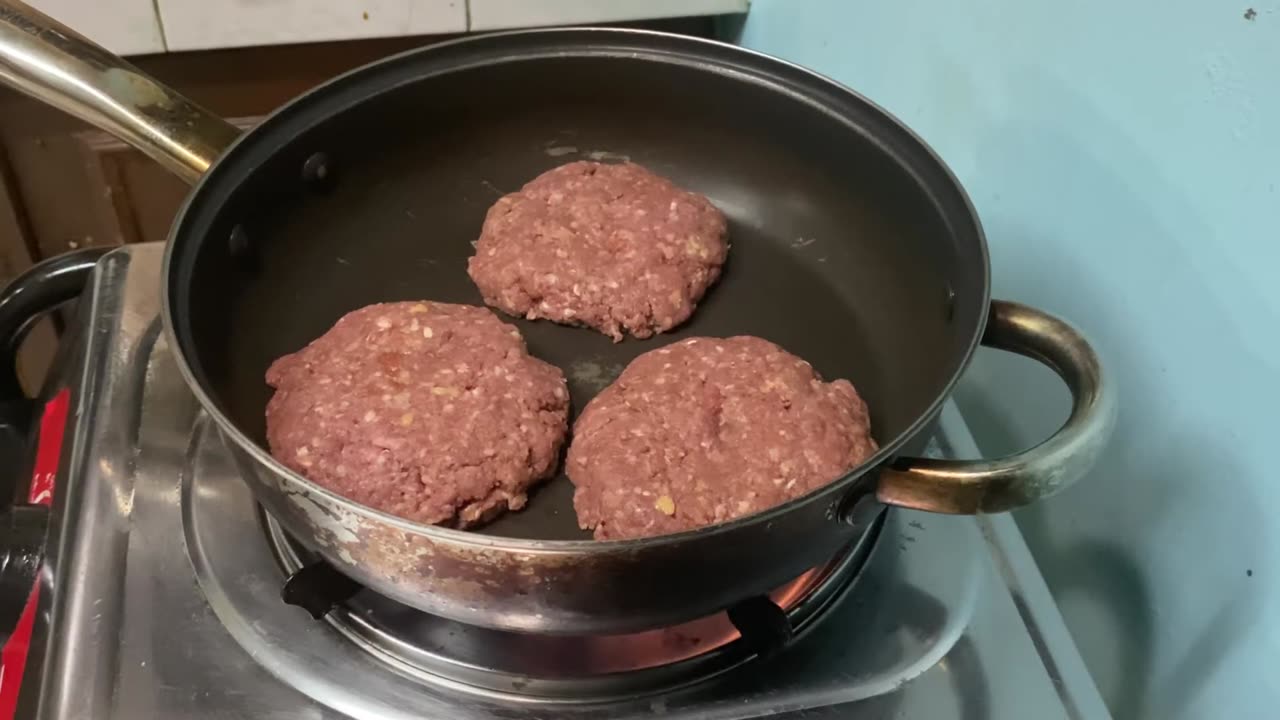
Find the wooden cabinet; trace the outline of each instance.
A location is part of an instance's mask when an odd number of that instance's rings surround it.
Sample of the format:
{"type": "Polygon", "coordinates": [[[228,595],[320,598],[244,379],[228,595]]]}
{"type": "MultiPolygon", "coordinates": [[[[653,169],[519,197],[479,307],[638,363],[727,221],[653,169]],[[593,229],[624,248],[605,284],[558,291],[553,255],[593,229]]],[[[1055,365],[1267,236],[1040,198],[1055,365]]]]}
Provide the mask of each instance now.
{"type": "MultiPolygon", "coordinates": [[[[0,145],[0,279],[6,282],[30,267],[39,255],[13,171],[4,148],[0,145]]],[[[52,359],[56,346],[56,329],[52,321],[47,320],[38,324],[31,332],[17,361],[17,369],[21,383],[32,393],[40,386],[44,376],[44,370],[52,359]]]]}
{"type": "Polygon", "coordinates": [[[17,181],[3,147],[0,145],[0,241],[0,278],[8,279],[16,275],[28,267],[36,255],[34,241],[17,186],[17,181]]]}

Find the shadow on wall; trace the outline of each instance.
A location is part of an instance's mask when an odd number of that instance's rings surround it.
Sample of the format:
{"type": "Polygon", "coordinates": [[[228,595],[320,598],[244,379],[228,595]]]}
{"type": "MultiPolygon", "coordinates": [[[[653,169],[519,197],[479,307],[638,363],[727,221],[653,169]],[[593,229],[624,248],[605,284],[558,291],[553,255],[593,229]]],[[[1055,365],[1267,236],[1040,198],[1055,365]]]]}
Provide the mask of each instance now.
{"type": "MultiPolygon", "coordinates": [[[[978,201],[993,248],[994,296],[1026,301],[1076,320],[1098,346],[1119,386],[1121,412],[1116,434],[1093,475],[1059,497],[1019,512],[1017,517],[1111,710],[1119,718],[1193,717],[1196,697],[1262,614],[1267,599],[1262,584],[1251,581],[1245,571],[1267,553],[1266,525],[1234,428],[1243,418],[1268,416],[1261,393],[1249,393],[1245,379],[1268,376],[1264,358],[1246,351],[1253,340],[1232,324],[1232,307],[1265,299],[1227,296],[1249,293],[1249,286],[1220,287],[1234,273],[1222,255],[1203,251],[1191,256],[1180,242],[1211,242],[1212,231],[1194,211],[1195,205],[1103,112],[1051,74],[1010,77],[1008,114],[970,147],[975,169],[965,181],[978,201]],[[1230,354],[1234,371],[1226,374],[1222,354],[1230,354]]],[[[967,375],[956,395],[986,452],[1013,452],[1039,440],[1065,417],[1065,394],[1043,370],[982,355],[967,375]]]]}

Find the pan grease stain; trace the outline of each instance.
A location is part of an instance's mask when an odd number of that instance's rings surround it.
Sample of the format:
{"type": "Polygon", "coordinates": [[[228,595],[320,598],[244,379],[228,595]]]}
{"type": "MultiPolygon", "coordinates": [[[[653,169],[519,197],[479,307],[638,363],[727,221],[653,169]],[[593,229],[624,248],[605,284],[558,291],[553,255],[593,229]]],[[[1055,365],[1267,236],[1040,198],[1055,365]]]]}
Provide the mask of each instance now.
{"type": "Polygon", "coordinates": [[[570,379],[573,384],[598,392],[608,386],[620,375],[624,367],[621,363],[610,363],[602,358],[596,357],[573,362],[570,366],[568,374],[570,379]]]}

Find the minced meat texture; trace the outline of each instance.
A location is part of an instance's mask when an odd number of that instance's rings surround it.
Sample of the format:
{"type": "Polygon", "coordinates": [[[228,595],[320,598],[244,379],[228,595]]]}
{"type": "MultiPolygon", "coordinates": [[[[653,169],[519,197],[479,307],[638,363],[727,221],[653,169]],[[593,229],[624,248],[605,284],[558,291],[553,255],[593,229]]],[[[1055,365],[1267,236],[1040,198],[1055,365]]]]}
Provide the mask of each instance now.
{"type": "Polygon", "coordinates": [[[872,455],[878,447],[871,436],[868,409],[848,380],[823,381],[807,362],[760,338],[745,336],[724,339],[692,338],[638,356],[617,379],[589,403],[576,422],[566,470],[575,487],[574,505],[580,525],[600,540],[634,538],[667,534],[719,523],[761,511],[806,494],[837,479],[872,455]]]}
{"type": "Polygon", "coordinates": [[[488,304],[512,315],[589,326],[619,341],[628,333],[640,339],[669,330],[687,320],[710,285],[717,279],[728,252],[726,217],[705,197],[686,190],[636,164],[605,164],[584,161],[571,163],[543,173],[519,190],[498,200],[489,210],[467,270],[488,304]]]}
{"type": "Polygon", "coordinates": [[[568,396],[564,375],[556,368],[529,355],[519,332],[482,307],[428,302],[402,302],[367,306],[343,316],[328,332],[298,352],[276,359],[265,376],[275,392],[266,409],[267,439],[273,457],[311,481],[366,506],[417,522],[467,527],[525,505],[527,488],[554,473],[567,428],[568,396]]]}

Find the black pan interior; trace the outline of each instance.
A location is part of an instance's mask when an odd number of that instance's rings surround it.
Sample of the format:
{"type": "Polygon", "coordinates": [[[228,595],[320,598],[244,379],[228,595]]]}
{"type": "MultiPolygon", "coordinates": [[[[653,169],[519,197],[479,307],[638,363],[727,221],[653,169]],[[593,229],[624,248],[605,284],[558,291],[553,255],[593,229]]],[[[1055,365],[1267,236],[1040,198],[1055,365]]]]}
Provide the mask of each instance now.
{"type": "MultiPolygon", "coordinates": [[[[410,299],[480,303],[464,267],[486,210],[498,197],[557,164],[583,158],[635,161],[711,198],[729,216],[732,248],[725,274],[686,326],[655,339],[616,344],[589,330],[516,320],[535,354],[561,367],[569,378],[575,414],[637,354],[691,335],[760,335],[809,360],[826,378],[849,377],[870,404],[876,438],[890,445],[928,411],[966,361],[986,309],[986,249],[965,200],[938,161],[905,131],[865,101],[792,67],[698,41],[649,35],[565,31],[471,41],[393,58],[314,92],[275,116],[239,145],[207,178],[178,225],[169,280],[173,328],[194,372],[223,411],[255,442],[263,443],[267,364],[322,334],[340,315],[369,303],[410,299]],[[324,180],[316,180],[316,162],[325,164],[324,180]]],[[[494,523],[484,531],[514,537],[578,538],[568,481],[561,476],[537,492],[527,510],[494,523]]]]}

